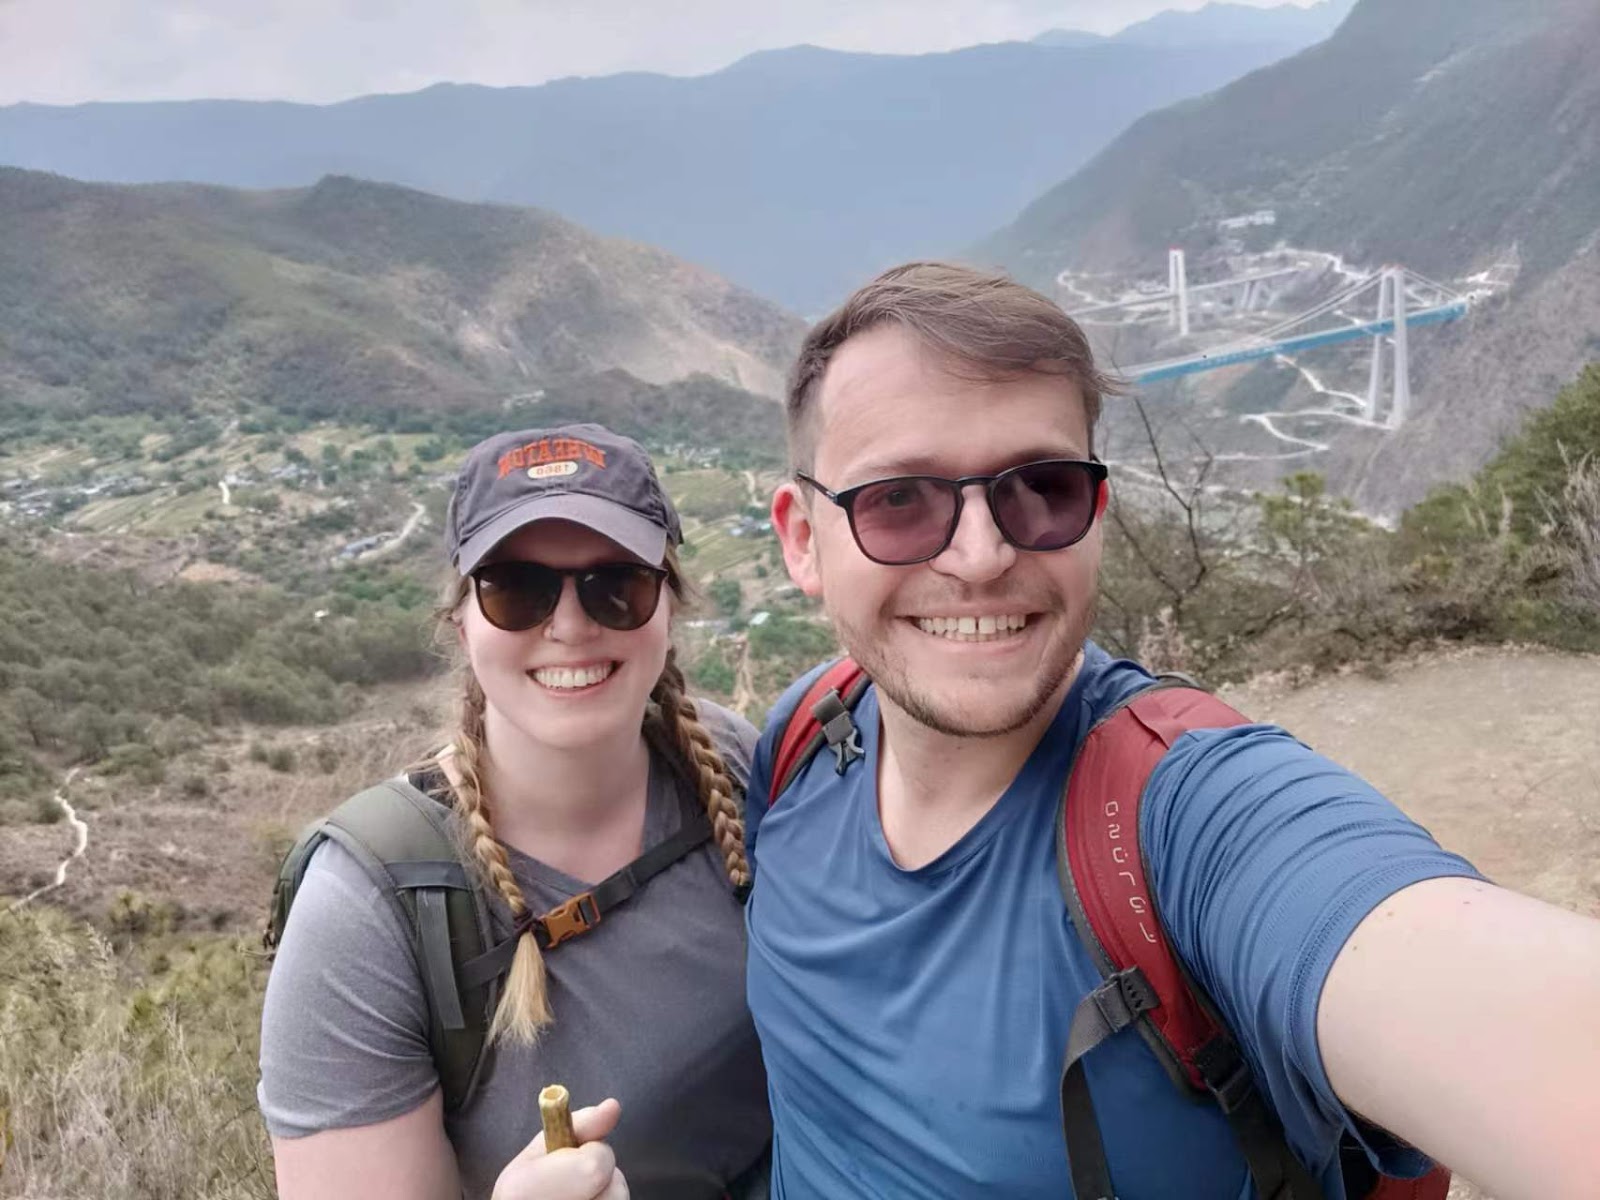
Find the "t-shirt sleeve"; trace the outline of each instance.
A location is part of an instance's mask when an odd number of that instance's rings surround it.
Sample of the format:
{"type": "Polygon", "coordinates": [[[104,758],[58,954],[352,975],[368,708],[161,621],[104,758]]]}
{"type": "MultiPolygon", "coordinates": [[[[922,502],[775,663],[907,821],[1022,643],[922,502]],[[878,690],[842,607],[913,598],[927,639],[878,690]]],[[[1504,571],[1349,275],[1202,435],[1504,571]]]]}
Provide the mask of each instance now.
{"type": "Polygon", "coordinates": [[[270,1134],[286,1138],[380,1122],[413,1110],[439,1087],[428,1043],[428,1010],[408,930],[400,913],[354,858],[335,843],[324,843],[314,854],[297,895],[270,974],[263,1011],[258,1100],[270,1134]]]}
{"type": "Polygon", "coordinates": [[[1401,1177],[1421,1174],[1429,1165],[1424,1157],[1345,1110],[1328,1080],[1317,1043],[1316,1018],[1321,992],[1334,960],[1357,925],[1388,897],[1418,881],[1447,876],[1481,877],[1467,861],[1447,851],[1366,782],[1271,726],[1189,734],[1175,744],[1151,776],[1141,813],[1141,831],[1158,903],[1175,950],[1232,1028],[1297,1152],[1314,1167],[1328,1163],[1343,1129],[1358,1137],[1381,1170],[1401,1177]]]}

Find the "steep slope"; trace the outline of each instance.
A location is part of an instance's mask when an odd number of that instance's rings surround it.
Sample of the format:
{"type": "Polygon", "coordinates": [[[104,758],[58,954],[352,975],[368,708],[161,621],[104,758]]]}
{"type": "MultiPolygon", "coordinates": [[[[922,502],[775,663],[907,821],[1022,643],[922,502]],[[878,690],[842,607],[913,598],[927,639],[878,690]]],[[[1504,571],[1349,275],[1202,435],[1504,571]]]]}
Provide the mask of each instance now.
{"type": "Polygon", "coordinates": [[[1275,237],[1371,266],[1395,260],[1433,277],[1457,280],[1502,261],[1521,269],[1511,292],[1456,327],[1432,332],[1414,343],[1415,420],[1394,435],[1351,434],[1318,466],[1369,509],[1391,512],[1435,483],[1481,463],[1528,409],[1553,399],[1555,387],[1600,351],[1600,297],[1594,284],[1600,209],[1600,7],[1588,0],[1362,0],[1332,38],[1295,57],[1263,69],[1208,97],[1144,118],[1080,173],[1043,196],[981,251],[1040,284],[1064,266],[1090,270],[1154,269],[1167,245],[1183,245],[1194,262],[1220,264],[1227,237],[1218,220],[1265,207],[1277,211],[1275,237]]]}
{"type": "Polygon", "coordinates": [[[703,373],[756,392],[776,395],[801,324],[771,304],[654,248],[600,238],[562,219],[532,210],[459,203],[388,185],[331,177],[307,189],[257,193],[187,185],[133,187],[86,184],[39,173],[0,168],[0,400],[4,407],[91,411],[260,404],[318,414],[475,404],[594,372],[618,368],[652,383],[703,373]]]}
{"type": "Polygon", "coordinates": [[[1107,45],[1078,48],[1007,43],[923,56],[866,55],[803,47],[757,54],[713,75],[687,79],[644,74],[565,80],[527,89],[443,85],[408,95],[371,96],[332,106],[227,102],[96,104],[65,108],[18,105],[0,109],[0,162],[108,182],[194,181],[245,187],[301,187],[330,172],[391,181],[466,200],[538,205],[594,228],[664,247],[802,312],[817,312],[880,267],[910,256],[949,252],[1009,219],[1045,188],[1074,170],[1142,113],[1215,88],[1278,56],[1276,47],[1217,45],[1198,55],[1180,47],[1107,45]]]}
{"type": "Polygon", "coordinates": [[[1582,0],[1363,0],[1333,37],[1295,57],[1257,71],[1205,99],[1145,117],[1086,168],[1033,203],[991,245],[1006,260],[1069,254],[1081,267],[1114,266],[1161,251],[1178,234],[1192,250],[1216,240],[1215,219],[1259,207],[1276,207],[1282,234],[1292,243],[1333,238],[1368,258],[1401,257],[1424,271],[1447,269],[1483,247],[1522,241],[1527,265],[1543,269],[1564,263],[1592,230],[1600,204],[1600,77],[1591,69],[1600,29],[1600,9],[1582,0]]]}

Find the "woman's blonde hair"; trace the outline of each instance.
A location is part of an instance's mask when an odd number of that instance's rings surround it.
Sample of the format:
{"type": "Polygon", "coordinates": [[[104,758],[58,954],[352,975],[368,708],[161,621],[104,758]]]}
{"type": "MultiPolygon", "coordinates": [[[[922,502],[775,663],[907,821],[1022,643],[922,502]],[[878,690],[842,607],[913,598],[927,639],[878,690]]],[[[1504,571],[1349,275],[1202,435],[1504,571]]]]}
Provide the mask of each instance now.
{"type": "MultiPolygon", "coordinates": [[[[493,803],[483,786],[485,696],[460,649],[454,627],[461,605],[472,596],[470,579],[453,574],[439,616],[460,675],[456,719],[441,755],[450,757],[450,777],[467,857],[520,921],[531,912],[493,829],[493,803]]],[[[741,889],[751,878],[744,850],[744,830],[732,777],[688,694],[675,649],[669,649],[664,669],[651,694],[640,732],[654,745],[669,753],[695,788],[709,820],[731,884],[741,889]]],[[[503,1036],[516,1043],[531,1044],[553,1022],[543,956],[532,929],[522,933],[488,1033],[490,1043],[503,1036]]],[[[667,585],[680,605],[688,599],[688,588],[675,552],[670,546],[666,554],[667,585]]]]}

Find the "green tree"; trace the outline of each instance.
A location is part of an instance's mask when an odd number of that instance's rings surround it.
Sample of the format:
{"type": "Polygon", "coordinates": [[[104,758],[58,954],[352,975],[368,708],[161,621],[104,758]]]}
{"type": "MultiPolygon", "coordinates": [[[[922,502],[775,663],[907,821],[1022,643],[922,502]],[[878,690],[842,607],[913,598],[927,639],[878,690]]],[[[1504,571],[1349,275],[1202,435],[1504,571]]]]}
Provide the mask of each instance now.
{"type": "Polygon", "coordinates": [[[717,611],[728,618],[736,617],[742,612],[743,604],[742,587],[739,580],[731,576],[724,575],[713,580],[708,587],[708,594],[717,611]]]}

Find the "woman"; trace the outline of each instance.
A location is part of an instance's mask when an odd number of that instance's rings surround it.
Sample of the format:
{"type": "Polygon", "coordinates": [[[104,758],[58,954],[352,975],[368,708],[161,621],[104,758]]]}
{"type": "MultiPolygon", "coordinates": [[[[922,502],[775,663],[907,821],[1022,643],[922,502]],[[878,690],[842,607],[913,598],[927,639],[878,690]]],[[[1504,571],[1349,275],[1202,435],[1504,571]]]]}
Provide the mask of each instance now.
{"type": "MultiPolygon", "coordinates": [[[[320,843],[295,890],[263,1011],[260,1101],[273,1142],[282,1200],[453,1200],[458,1196],[521,1200],[720,1197],[760,1182],[770,1126],[758,1046],[744,1006],[741,890],[749,885],[738,804],[756,734],[742,718],[688,701],[669,637],[672,614],[684,596],[678,519],[641,447],[596,425],[498,435],[469,452],[451,499],[446,535],[455,576],[442,617],[463,658],[460,722],[446,749],[388,789],[401,805],[446,823],[488,903],[485,941],[497,996],[483,1065],[464,1103],[441,1071],[440,990],[471,989],[459,962],[441,978],[416,930],[419,902],[397,904],[396,879],[340,834],[320,843]],[[575,1114],[581,1148],[546,1156],[538,1138],[537,1092],[555,1081],[592,1106],[575,1114]]],[[[443,876],[452,864],[409,864],[443,876]]]]}

